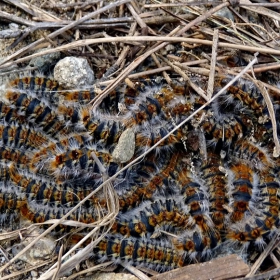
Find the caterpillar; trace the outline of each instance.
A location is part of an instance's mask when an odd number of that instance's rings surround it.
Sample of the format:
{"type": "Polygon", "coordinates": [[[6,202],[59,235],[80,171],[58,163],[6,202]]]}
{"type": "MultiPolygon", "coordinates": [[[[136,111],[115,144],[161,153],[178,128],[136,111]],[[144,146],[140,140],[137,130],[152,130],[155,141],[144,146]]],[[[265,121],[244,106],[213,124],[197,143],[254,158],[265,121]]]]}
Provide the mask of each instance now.
{"type": "Polygon", "coordinates": [[[2,97],[3,103],[1,109],[5,111],[7,107],[9,110],[8,114],[4,112],[1,114],[6,115],[5,121],[18,120],[22,123],[33,123],[38,126],[40,130],[52,137],[59,135],[63,135],[69,132],[69,128],[65,126],[65,124],[58,119],[57,113],[55,109],[46,102],[44,102],[33,96],[29,96],[25,91],[24,93],[11,90],[13,91],[7,91],[4,97],[2,97]],[[9,106],[5,106],[4,102],[5,103],[9,106]],[[10,115],[9,119],[7,116],[10,115]]]}
{"type": "MultiPolygon", "coordinates": [[[[273,146],[271,125],[263,97],[253,84],[240,80],[229,88],[227,92],[202,110],[185,125],[170,135],[153,151],[114,178],[111,183],[119,198],[120,211],[111,230],[92,252],[92,257],[98,264],[106,259],[163,271],[186,265],[189,261],[203,261],[212,257],[227,243],[246,247],[254,243],[259,248],[263,248],[267,239],[272,237],[279,228],[279,178],[278,161],[272,157],[273,146]]],[[[146,80],[136,83],[134,89],[123,86],[111,92],[93,111],[88,103],[99,95],[97,89],[65,91],[55,80],[42,77],[21,77],[8,83],[0,102],[0,220],[3,225],[11,216],[14,221],[20,217],[38,223],[61,218],[104,181],[103,175],[112,176],[146,150],[166,137],[172,129],[206,102],[190,88],[179,84],[171,87],[164,84],[146,80]],[[135,138],[135,150],[126,162],[118,162],[112,155],[123,132],[131,129],[135,138]],[[105,168],[100,167],[92,157],[93,152],[105,168]]],[[[104,213],[108,211],[105,195],[100,191],[66,219],[90,224],[98,219],[98,208],[104,213]]],[[[216,89],[222,87],[230,77],[226,76],[215,80],[216,89]]],[[[279,99],[274,93],[273,99],[277,115],[279,99]]],[[[57,233],[69,230],[64,224],[56,228],[57,233]]],[[[200,87],[206,88],[205,80],[199,78],[200,87]]]]}
{"type": "Polygon", "coordinates": [[[0,124],[0,140],[1,146],[7,146],[13,148],[28,149],[32,150],[33,149],[37,149],[44,145],[48,143],[49,139],[42,133],[38,131],[35,131],[34,128],[30,127],[27,125],[23,125],[19,124],[16,122],[9,124],[0,124]]]}
{"type": "Polygon", "coordinates": [[[159,241],[154,240],[129,238],[124,238],[117,235],[108,235],[105,239],[99,243],[94,251],[94,255],[98,255],[99,260],[113,259],[116,263],[121,262],[135,265],[148,267],[155,270],[160,271],[164,271],[183,266],[184,262],[184,258],[183,254],[174,249],[172,245],[170,245],[168,241],[163,240],[159,241]]]}
{"type": "MultiPolygon", "coordinates": [[[[50,205],[50,207],[54,206],[57,207],[61,206],[66,207],[73,207],[79,203],[83,199],[92,192],[92,188],[68,183],[56,184],[48,179],[44,177],[37,177],[30,173],[25,171],[19,170],[12,164],[6,171],[8,174],[8,181],[15,185],[21,192],[25,194],[26,199],[30,201],[34,200],[39,204],[50,205]]],[[[89,199],[85,205],[85,206],[89,208],[98,205],[105,207],[106,203],[105,198],[99,195],[96,195],[89,199]]]]}
{"type": "Polygon", "coordinates": [[[208,153],[208,157],[201,168],[201,173],[202,171],[201,177],[206,183],[209,187],[209,198],[210,206],[209,204],[210,211],[210,215],[216,228],[221,231],[225,230],[226,226],[225,224],[228,219],[228,212],[227,207],[229,204],[229,198],[228,193],[229,191],[228,184],[225,172],[222,172],[223,165],[222,160],[220,156],[213,153],[208,153]]]}
{"type": "Polygon", "coordinates": [[[25,77],[21,77],[13,80],[9,82],[5,87],[9,90],[19,90],[23,92],[27,92],[31,94],[35,93],[37,98],[42,99],[40,98],[44,98],[54,103],[58,101],[59,99],[61,89],[58,84],[55,80],[44,77],[37,77],[27,76],[25,77]]]}
{"type": "Polygon", "coordinates": [[[159,197],[153,202],[144,202],[136,209],[128,211],[118,219],[115,223],[112,228],[112,233],[119,233],[125,236],[143,237],[150,238],[152,234],[160,228],[173,233],[177,231],[175,229],[183,230],[186,229],[189,223],[189,214],[184,211],[182,204],[182,199],[178,198],[171,198],[159,197]]]}
{"type": "Polygon", "coordinates": [[[258,210],[253,211],[254,215],[251,219],[247,219],[244,223],[243,227],[239,229],[234,228],[228,232],[227,236],[229,239],[237,241],[241,243],[246,244],[253,241],[259,246],[261,247],[265,245],[264,237],[268,235],[273,235],[276,231],[279,224],[279,184],[275,177],[274,172],[264,171],[260,175],[260,180],[258,186],[258,210]]]}
{"type": "Polygon", "coordinates": [[[254,194],[254,190],[257,186],[257,179],[258,181],[257,175],[249,166],[241,162],[230,167],[229,176],[229,189],[230,200],[229,207],[231,207],[233,211],[230,216],[231,222],[237,222],[243,219],[246,212],[250,211],[250,209],[254,208],[257,201],[254,194]]]}

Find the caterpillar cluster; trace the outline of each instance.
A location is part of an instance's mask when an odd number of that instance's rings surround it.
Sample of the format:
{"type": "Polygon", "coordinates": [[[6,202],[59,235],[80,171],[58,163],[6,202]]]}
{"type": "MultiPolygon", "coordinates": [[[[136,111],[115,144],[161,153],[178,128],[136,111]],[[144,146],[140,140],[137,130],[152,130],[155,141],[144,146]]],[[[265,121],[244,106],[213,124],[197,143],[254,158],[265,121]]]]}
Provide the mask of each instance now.
{"type": "MultiPolygon", "coordinates": [[[[202,110],[187,124],[172,134],[141,161],[118,175],[112,183],[119,197],[120,211],[110,232],[91,254],[98,263],[108,259],[147,267],[162,271],[181,266],[195,259],[201,261],[209,258],[222,246],[228,243],[246,247],[254,243],[261,249],[279,228],[279,208],[280,204],[278,160],[273,158],[272,126],[264,100],[256,87],[245,80],[240,80],[208,106],[202,110]]],[[[94,152],[110,177],[115,174],[126,164],[117,160],[113,154],[123,133],[128,129],[132,129],[135,140],[135,149],[132,160],[166,136],[173,128],[206,102],[188,87],[176,85],[172,87],[146,80],[137,83],[136,89],[122,87],[110,93],[94,111],[88,104],[97,94],[92,90],[65,91],[53,80],[42,77],[21,77],[8,83],[0,101],[0,221],[3,226],[10,221],[15,224],[20,216],[38,224],[51,219],[59,219],[102,183],[102,171],[92,156],[94,152]]],[[[98,192],[67,219],[91,224],[98,219],[97,205],[106,212],[105,194],[98,192]]],[[[231,77],[216,79],[216,89],[221,88],[231,77]]],[[[279,112],[277,95],[271,93],[278,119],[279,112]]],[[[203,78],[198,81],[203,89],[203,78]]],[[[62,226],[57,231],[69,229],[62,226]]]]}

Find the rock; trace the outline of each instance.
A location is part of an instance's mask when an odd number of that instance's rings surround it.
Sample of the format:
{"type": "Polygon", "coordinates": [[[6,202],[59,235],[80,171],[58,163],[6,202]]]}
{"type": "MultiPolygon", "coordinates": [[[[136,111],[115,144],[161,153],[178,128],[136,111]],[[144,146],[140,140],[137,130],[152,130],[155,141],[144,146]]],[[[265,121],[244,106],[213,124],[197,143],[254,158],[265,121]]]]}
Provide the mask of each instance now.
{"type": "Polygon", "coordinates": [[[19,30],[19,25],[15,23],[10,23],[9,26],[10,29],[15,31],[18,30],[19,30]]]}
{"type": "Polygon", "coordinates": [[[135,136],[134,132],[132,128],[128,128],[122,133],[120,137],[117,145],[112,154],[113,160],[117,162],[123,163],[127,162],[133,157],[135,150],[135,136]]]}
{"type": "Polygon", "coordinates": [[[33,269],[30,273],[32,277],[37,277],[38,276],[38,272],[34,270],[33,269]]]}
{"type": "Polygon", "coordinates": [[[54,69],[54,78],[58,81],[60,85],[67,89],[81,88],[85,88],[92,85],[94,81],[94,74],[88,63],[86,59],[82,58],[70,57],[66,57],[57,63],[54,69]]]}
{"type": "Polygon", "coordinates": [[[228,19],[234,22],[234,16],[230,10],[226,7],[224,8],[223,8],[215,13],[214,15],[227,18],[228,19]]]}
{"type": "MultiPolygon", "coordinates": [[[[54,53],[43,55],[39,57],[34,58],[29,62],[28,67],[37,67],[39,71],[43,72],[47,71],[59,60],[60,56],[60,52],[54,52],[54,53]]],[[[46,50],[47,49],[43,49],[39,52],[46,50]]]]}
{"type": "Polygon", "coordinates": [[[0,39],[7,39],[19,37],[21,35],[22,31],[20,30],[18,25],[14,23],[10,23],[9,25],[9,29],[0,30],[0,39]]]}
{"type": "MultiPolygon", "coordinates": [[[[48,237],[44,237],[41,239],[25,253],[19,257],[19,259],[32,265],[35,265],[47,259],[51,256],[55,249],[56,244],[52,238],[48,237]]],[[[30,237],[28,238],[27,238],[19,244],[15,245],[12,249],[12,252],[14,256],[16,255],[29,244],[33,241],[34,237],[30,237]]]]}

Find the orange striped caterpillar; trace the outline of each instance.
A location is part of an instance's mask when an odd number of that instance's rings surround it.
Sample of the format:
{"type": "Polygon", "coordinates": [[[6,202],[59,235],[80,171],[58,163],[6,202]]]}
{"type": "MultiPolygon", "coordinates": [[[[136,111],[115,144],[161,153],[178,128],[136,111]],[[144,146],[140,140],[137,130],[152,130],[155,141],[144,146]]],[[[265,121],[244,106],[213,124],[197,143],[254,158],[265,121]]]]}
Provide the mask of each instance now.
{"type": "MultiPolygon", "coordinates": [[[[158,148],[136,164],[120,174],[111,182],[119,197],[120,212],[111,231],[93,252],[98,262],[107,259],[148,267],[161,271],[168,270],[186,264],[187,260],[206,260],[227,243],[264,245],[265,239],[270,238],[279,227],[279,175],[276,170],[278,163],[271,157],[273,147],[271,125],[262,96],[258,90],[241,80],[228,89],[226,93],[208,106],[160,144],[158,148]],[[221,151],[225,151],[225,157],[220,156],[221,151]],[[168,233],[176,237],[168,238],[168,233]]],[[[108,176],[112,176],[126,164],[113,161],[112,154],[123,132],[130,128],[135,135],[136,147],[131,160],[162,139],[177,125],[206,102],[189,88],[181,86],[168,87],[164,85],[146,82],[139,82],[135,90],[123,87],[109,94],[94,111],[86,104],[97,95],[94,90],[81,90],[65,91],[55,81],[41,77],[23,77],[10,82],[0,104],[0,146],[1,170],[0,209],[3,222],[10,215],[14,217],[20,216],[37,223],[60,218],[92,191],[102,184],[102,173],[90,154],[95,153],[103,165],[108,176]]],[[[106,203],[103,193],[99,193],[68,218],[86,223],[94,222],[97,217],[96,207],[101,206],[106,213],[106,203]]],[[[220,88],[225,81],[218,79],[215,88],[220,88]]],[[[274,94],[273,102],[279,103],[278,97],[274,94]]]]}
{"type": "Polygon", "coordinates": [[[178,238],[174,240],[174,245],[177,250],[185,253],[185,254],[190,260],[194,260],[201,261],[209,259],[213,255],[213,250],[218,248],[221,243],[221,237],[219,232],[215,229],[209,229],[208,233],[203,233],[196,231],[189,231],[184,234],[178,238]]]}
{"type": "Polygon", "coordinates": [[[231,227],[227,234],[227,238],[230,240],[237,241],[244,244],[244,245],[248,246],[249,242],[254,242],[262,249],[265,244],[264,237],[268,236],[272,237],[275,232],[276,232],[279,225],[279,205],[280,200],[279,189],[280,186],[276,179],[274,173],[267,171],[263,171],[260,175],[260,181],[258,187],[259,193],[257,210],[254,211],[252,217],[248,217],[247,219],[242,222],[242,227],[231,227]]]}
{"type": "Polygon", "coordinates": [[[238,163],[231,166],[230,171],[230,177],[229,181],[230,189],[229,193],[230,197],[230,201],[229,205],[233,210],[230,216],[230,220],[233,222],[237,222],[243,219],[245,214],[255,207],[256,199],[254,196],[254,190],[257,186],[257,181],[256,175],[252,169],[248,166],[243,163],[238,163]]]}
{"type": "Polygon", "coordinates": [[[1,146],[5,145],[12,148],[18,148],[29,149],[34,150],[32,149],[37,149],[48,142],[50,140],[44,134],[38,131],[36,131],[32,128],[27,125],[22,125],[17,123],[5,124],[7,123],[3,124],[0,124],[0,140],[1,146]]]}
{"type": "Polygon", "coordinates": [[[121,262],[140,266],[148,267],[155,270],[160,271],[164,271],[172,269],[183,266],[184,262],[183,254],[174,249],[172,245],[166,240],[157,241],[153,240],[131,238],[123,238],[122,236],[114,235],[108,235],[104,240],[100,242],[94,250],[94,255],[99,257],[98,262],[103,261],[107,259],[113,259],[117,264],[121,262]]]}
{"type": "MultiPolygon", "coordinates": [[[[26,199],[30,201],[34,200],[39,204],[52,206],[59,207],[59,206],[66,207],[73,207],[79,203],[83,199],[92,192],[92,186],[88,187],[69,183],[57,184],[44,177],[40,176],[36,177],[31,173],[17,169],[13,164],[6,169],[6,172],[9,174],[7,180],[17,187],[20,192],[25,194],[26,199]]],[[[106,203],[101,195],[96,195],[87,201],[86,206],[91,207],[98,205],[105,207],[106,203]]]]}
{"type": "Polygon", "coordinates": [[[119,233],[125,236],[143,237],[150,238],[152,234],[158,231],[160,228],[173,233],[173,232],[185,230],[190,222],[188,213],[184,212],[182,204],[182,198],[173,198],[157,197],[153,203],[148,201],[144,202],[135,209],[128,211],[119,218],[117,220],[113,226],[111,233],[119,233]]]}
{"type": "Polygon", "coordinates": [[[0,190],[0,222],[1,226],[5,225],[5,226],[9,225],[14,222],[14,220],[18,219],[19,215],[19,209],[20,209],[26,205],[26,200],[24,194],[20,193],[15,187],[11,186],[3,185],[1,183],[0,190]]]}
{"type": "Polygon", "coordinates": [[[112,161],[112,156],[105,150],[97,151],[96,145],[95,145],[85,139],[87,138],[73,136],[57,143],[53,146],[53,142],[49,147],[43,148],[40,152],[35,153],[30,165],[30,169],[37,174],[37,172],[41,173],[41,170],[45,170],[51,176],[65,178],[87,177],[90,178],[100,178],[102,174],[101,173],[98,166],[91,155],[94,152],[101,162],[108,170],[110,176],[110,170],[113,169],[115,173],[119,166],[112,161]]]}
{"type": "Polygon", "coordinates": [[[225,230],[228,215],[228,211],[225,207],[229,204],[228,189],[226,174],[221,171],[222,159],[216,154],[212,153],[208,153],[208,158],[204,164],[201,169],[202,173],[202,177],[203,179],[209,187],[209,191],[210,213],[211,218],[216,228],[221,231],[225,230]]]}
{"type": "Polygon", "coordinates": [[[50,101],[57,101],[59,98],[59,93],[61,89],[56,81],[48,78],[42,77],[23,77],[15,79],[13,81],[9,82],[6,88],[14,90],[19,90],[23,92],[27,92],[31,94],[35,93],[37,98],[45,98],[49,100],[50,101]]]}
{"type": "Polygon", "coordinates": [[[43,132],[52,137],[54,137],[58,134],[63,135],[70,130],[65,125],[65,124],[58,119],[57,112],[47,104],[42,103],[39,99],[29,96],[25,93],[23,93],[12,91],[7,92],[5,97],[6,101],[5,102],[6,104],[2,103],[1,110],[1,115],[5,116],[5,121],[8,122],[13,121],[17,121],[28,124],[31,123],[37,126],[43,132]],[[8,112],[4,112],[8,110],[8,112]]]}
{"type": "Polygon", "coordinates": [[[192,227],[194,229],[200,232],[203,234],[209,231],[212,226],[213,228],[213,223],[210,218],[209,214],[209,195],[207,192],[207,187],[198,175],[187,168],[185,162],[179,161],[173,174],[175,181],[178,185],[180,192],[183,197],[184,203],[188,213],[190,214],[190,218],[189,223],[192,227]]]}

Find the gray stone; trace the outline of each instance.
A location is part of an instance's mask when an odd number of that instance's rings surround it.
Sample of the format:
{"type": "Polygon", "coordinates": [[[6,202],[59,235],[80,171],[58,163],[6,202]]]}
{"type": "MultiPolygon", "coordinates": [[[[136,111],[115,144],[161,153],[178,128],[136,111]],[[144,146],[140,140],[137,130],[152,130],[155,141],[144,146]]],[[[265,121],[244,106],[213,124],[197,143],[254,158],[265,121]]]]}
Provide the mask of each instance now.
{"type": "MultiPolygon", "coordinates": [[[[49,259],[53,253],[56,245],[55,241],[52,238],[48,237],[43,237],[35,244],[29,250],[19,257],[19,259],[32,265],[34,265],[38,264],[44,260],[49,259]]],[[[14,256],[16,255],[23,249],[33,241],[34,237],[30,237],[28,238],[27,238],[19,244],[14,246],[12,249],[12,252],[14,256]]]]}
{"type": "Polygon", "coordinates": [[[127,162],[133,157],[135,150],[135,136],[134,132],[132,128],[129,128],[125,130],[120,137],[117,145],[112,154],[113,160],[117,162],[123,163],[127,162]]]}
{"type": "Polygon", "coordinates": [[[15,23],[10,23],[9,26],[10,29],[15,31],[19,29],[19,25],[15,23]]]}
{"type": "MultiPolygon", "coordinates": [[[[44,72],[50,69],[51,66],[55,65],[55,63],[59,60],[60,56],[60,52],[55,52],[53,53],[52,53],[40,56],[41,57],[36,57],[30,60],[28,67],[37,67],[39,71],[44,72]]],[[[41,52],[47,49],[43,49],[39,51],[41,52]]]]}
{"type": "Polygon", "coordinates": [[[234,16],[230,10],[226,7],[224,8],[223,8],[216,12],[214,15],[227,18],[228,19],[234,22],[234,16]]]}
{"type": "Polygon", "coordinates": [[[37,277],[38,276],[38,272],[34,270],[33,270],[30,272],[32,277],[37,277]]]}
{"type": "Polygon", "coordinates": [[[81,88],[85,88],[91,86],[94,81],[94,74],[88,63],[86,59],[82,58],[70,57],[66,57],[58,62],[54,69],[54,78],[58,81],[60,85],[67,89],[81,88]]]}

